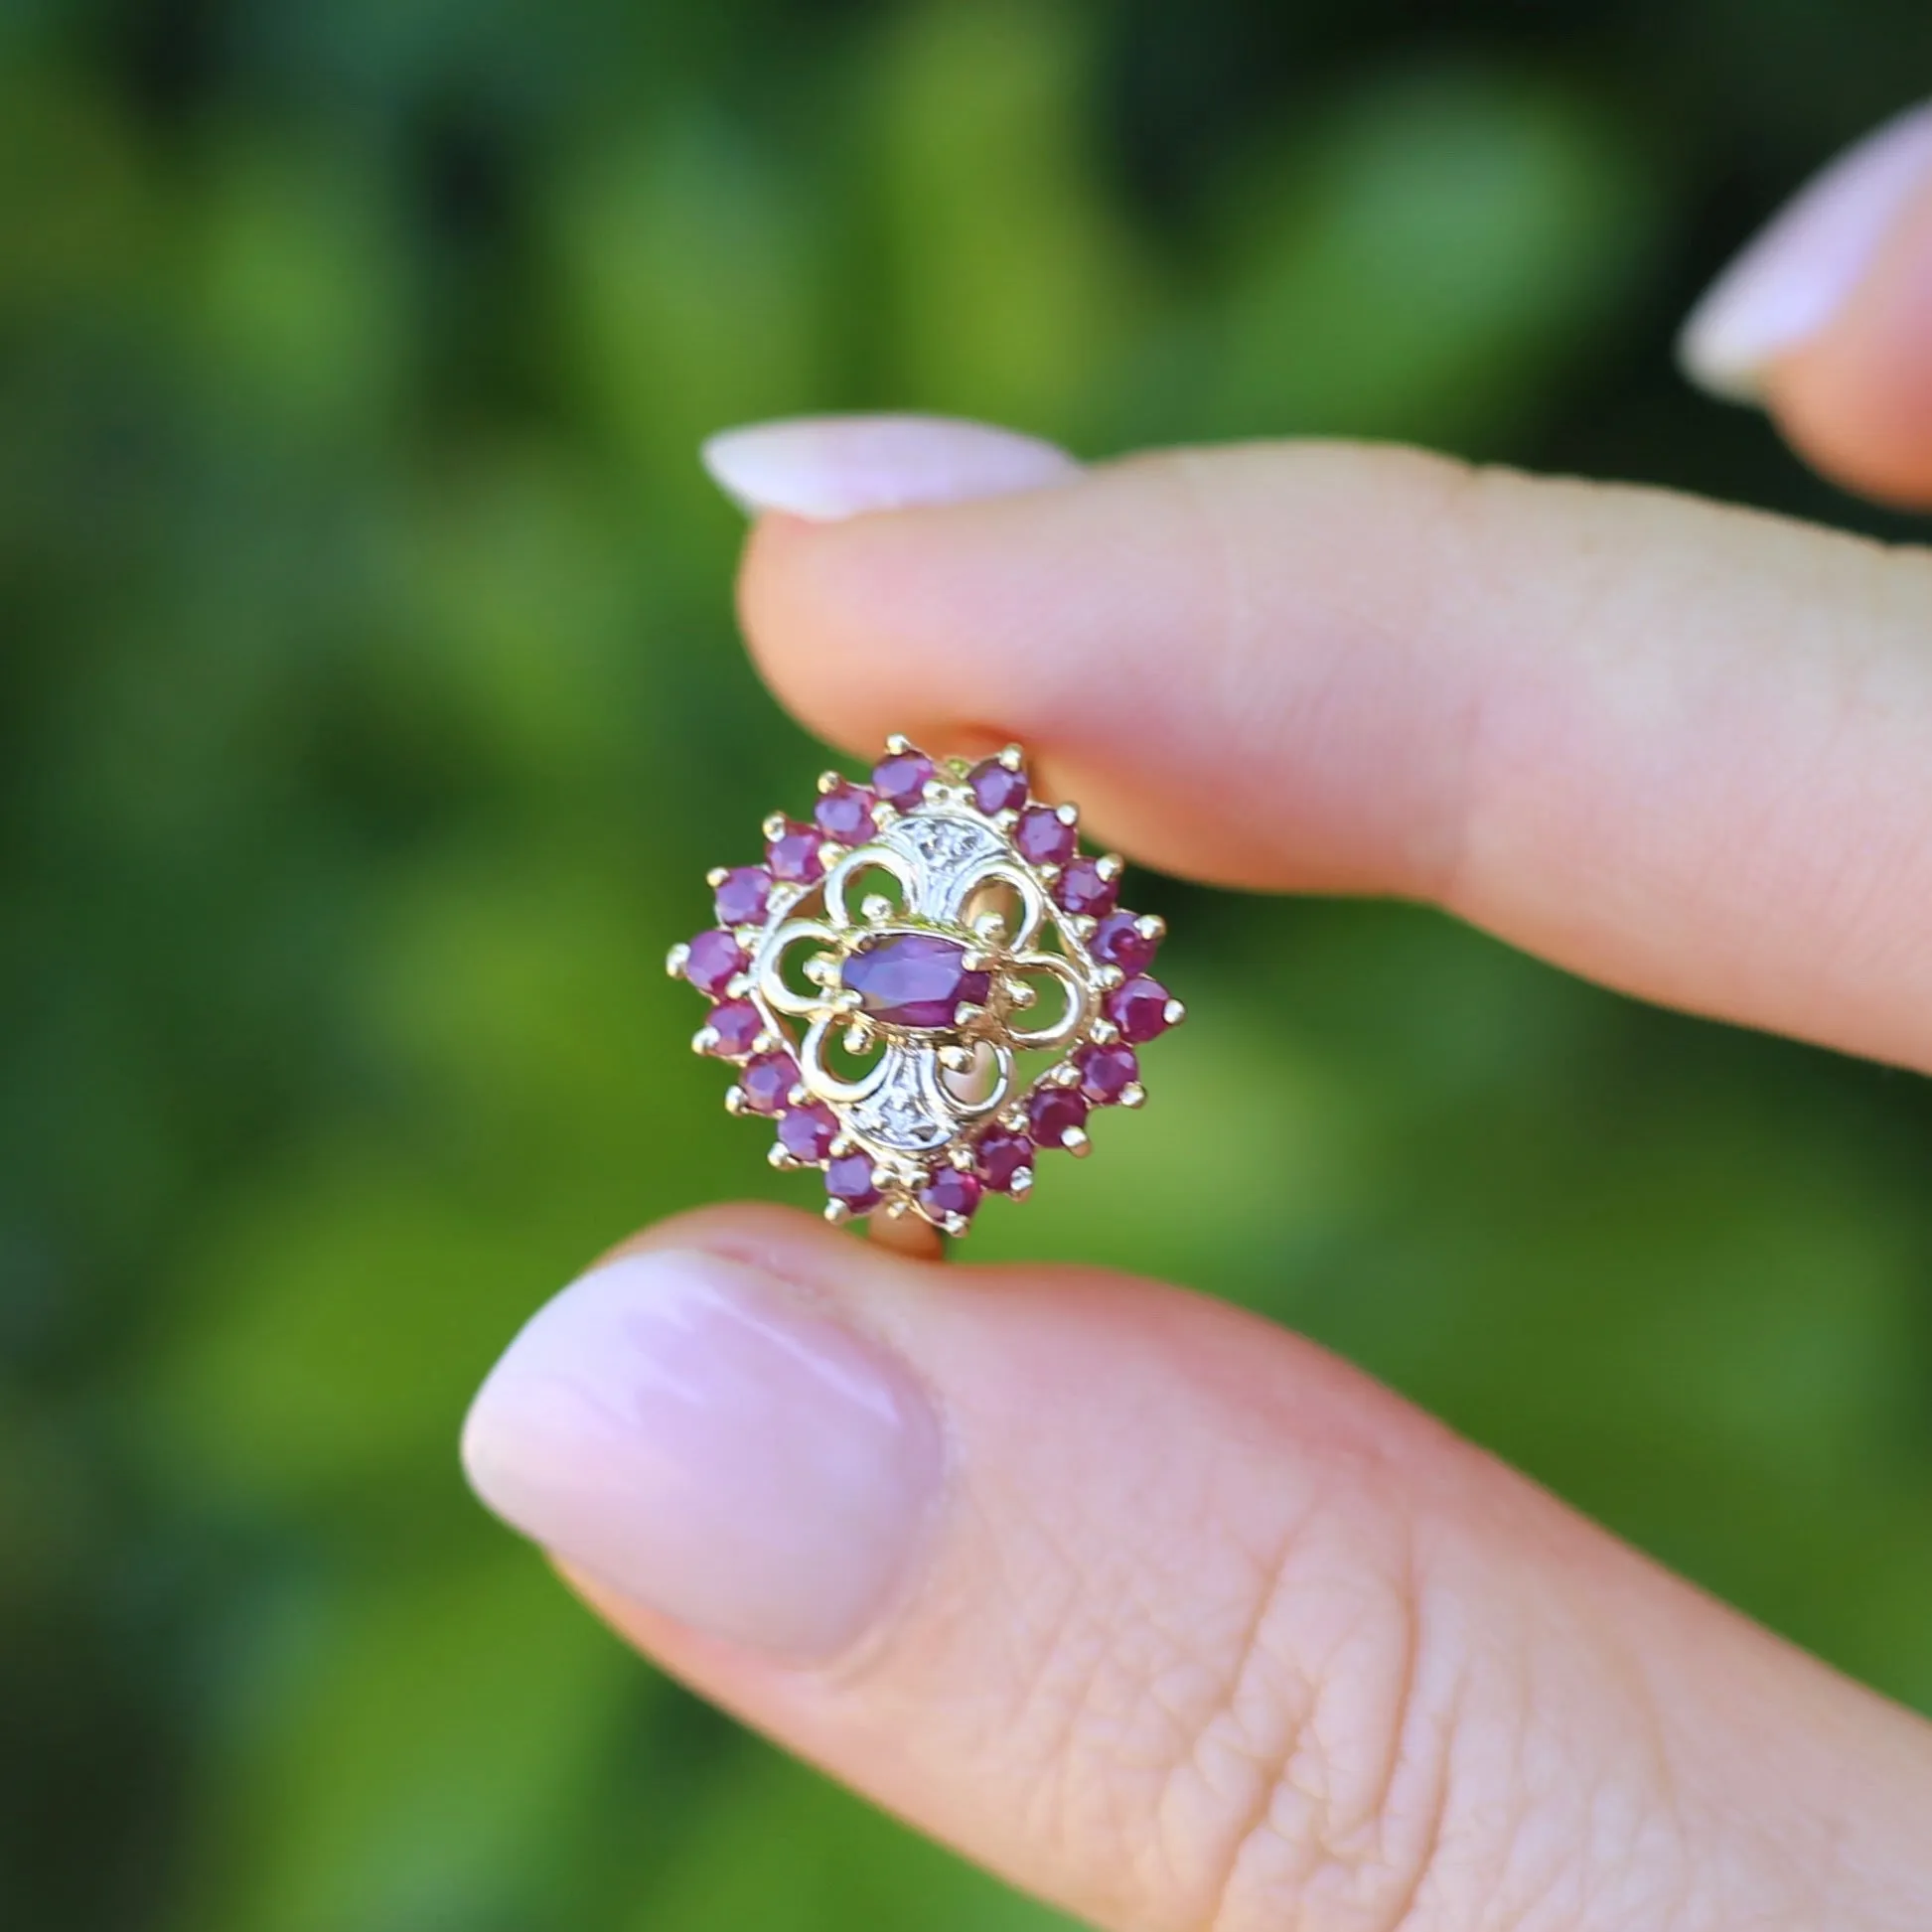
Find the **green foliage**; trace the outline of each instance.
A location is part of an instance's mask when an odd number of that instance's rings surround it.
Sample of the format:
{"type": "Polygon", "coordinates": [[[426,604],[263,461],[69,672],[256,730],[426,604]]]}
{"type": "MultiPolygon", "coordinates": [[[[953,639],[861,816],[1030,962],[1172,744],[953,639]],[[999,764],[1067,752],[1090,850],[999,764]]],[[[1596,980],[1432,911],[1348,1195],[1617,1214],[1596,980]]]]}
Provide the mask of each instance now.
{"type": "Polygon", "coordinates": [[[227,1829],[207,1847],[208,1875],[189,1889],[179,1923],[200,1932],[312,1932],[351,1925],[367,1932],[407,1932],[430,1925],[508,1924],[550,1909],[596,1817],[599,1773],[626,1727],[650,1716],[639,1679],[615,1640],[585,1619],[555,1616],[556,1582],[528,1552],[500,1546],[465,1560],[357,1577],[282,1610],[273,1650],[240,1683],[235,1736],[217,1742],[211,1795],[227,1829]]]}
{"type": "MultiPolygon", "coordinates": [[[[1344,431],[1810,502],[1763,430],[1683,396],[1663,361],[1671,319],[1740,228],[1834,138],[1889,106],[1906,15],[1882,5],[1757,19],[1751,85],[1700,64],[1731,10],[1485,9],[1422,36],[1385,6],[1142,9],[936,0],[871,15],[798,5],[141,7],[19,8],[0,27],[0,776],[5,791],[0,1226],[0,1914],[10,1926],[258,1932],[1031,1926],[1055,1921],[737,1733],[635,1663],[463,1496],[453,1446],[467,1396],[521,1317],[601,1247],[665,1211],[732,1193],[809,1194],[771,1175],[684,1044],[696,1017],[657,962],[701,916],[712,834],[679,806],[729,760],[746,829],[823,762],[759,691],[730,635],[734,521],[692,461],[706,430],[765,413],[909,404],[1006,418],[1098,451],[1144,439],[1344,431]],[[1828,55],[1843,125],[1803,122],[1828,55]]],[[[1244,902],[1159,883],[1194,1023],[1160,1052],[1153,1106],[1022,1210],[992,1206],[976,1248],[1113,1261],[1250,1301],[1339,1347],[1700,1578],[1896,1694],[1932,1706],[1925,1102],[1916,1084],[1625,1006],[1413,910],[1244,902]]]]}
{"type": "Polygon", "coordinates": [[[1202,403],[1206,432],[1223,437],[1281,432],[1395,436],[1459,446],[1486,445],[1536,415],[1540,388],[1614,317],[1639,245],[1655,223],[1642,162],[1592,110],[1540,79],[1436,69],[1377,79],[1321,115],[1277,153],[1259,155],[1230,199],[1223,244],[1231,294],[1192,358],[1216,376],[1202,403]]]}

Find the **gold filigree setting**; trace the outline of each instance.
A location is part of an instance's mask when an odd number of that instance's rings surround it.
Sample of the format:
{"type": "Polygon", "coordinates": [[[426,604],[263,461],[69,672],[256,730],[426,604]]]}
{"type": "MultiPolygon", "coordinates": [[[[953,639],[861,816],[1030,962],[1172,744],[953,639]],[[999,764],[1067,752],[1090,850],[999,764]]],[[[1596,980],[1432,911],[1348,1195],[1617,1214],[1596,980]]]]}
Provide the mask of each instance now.
{"type": "Polygon", "coordinates": [[[1136,1048],[1185,1017],[1182,1005],[1146,972],[1165,930],[1158,917],[1118,911],[1119,857],[1079,854],[1077,808],[1034,800],[1020,748],[1011,745],[991,760],[932,759],[895,736],[866,786],[827,772],[810,824],[777,814],[765,821],[765,863],[711,872],[719,924],[672,950],[667,965],[714,1002],[692,1047],[738,1065],[727,1108],[775,1121],[774,1166],[823,1169],[828,1219],[916,1216],[947,1234],[964,1235],[986,1192],[1027,1195],[1040,1151],[1087,1153],[1095,1109],[1143,1103],[1136,1048]]]}

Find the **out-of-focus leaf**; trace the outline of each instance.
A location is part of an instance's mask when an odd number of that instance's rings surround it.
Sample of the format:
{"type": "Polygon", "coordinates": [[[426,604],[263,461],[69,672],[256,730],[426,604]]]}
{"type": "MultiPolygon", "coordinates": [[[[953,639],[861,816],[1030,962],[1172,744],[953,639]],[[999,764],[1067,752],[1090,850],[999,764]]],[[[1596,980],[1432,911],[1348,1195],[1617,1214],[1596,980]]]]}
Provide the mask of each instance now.
{"type": "Polygon", "coordinates": [[[0,60],[0,319],[93,330],[130,320],[136,294],[149,290],[166,219],[152,180],[145,177],[134,133],[89,75],[59,63],[0,60]],[[49,219],[51,193],[58,196],[59,220],[49,219]]]}
{"type": "Polygon", "coordinates": [[[673,1864],[641,1879],[638,1908],[622,1921],[627,1932],[806,1932],[837,1926],[918,1927],[920,1932],[1049,1932],[1072,1924],[1058,1913],[1024,1899],[806,1769],[762,1751],[749,1760],[726,1798],[710,1806],[673,1864]]]}
{"type": "Polygon", "coordinates": [[[468,454],[461,465],[412,491],[401,527],[392,532],[386,559],[396,590],[396,636],[370,657],[370,692],[401,713],[434,716],[445,732],[461,732],[464,751],[526,786],[534,810],[557,798],[601,798],[609,783],[609,763],[625,756],[628,708],[620,699],[638,685],[637,666],[663,657],[639,631],[640,604],[623,527],[586,473],[558,463],[553,448],[540,444],[468,454]]]}
{"type": "Polygon", "coordinates": [[[869,120],[852,158],[865,175],[860,191],[879,211],[883,285],[866,291],[853,323],[888,376],[890,400],[1065,433],[1093,414],[1096,379],[1114,367],[1148,300],[1148,271],[1101,181],[1096,154],[1087,31],[1072,7],[1007,0],[929,0],[906,15],[882,44],[869,120]]]}
{"type": "Polygon", "coordinates": [[[557,1284],[561,1262],[535,1226],[485,1216],[459,1193],[438,1191],[381,1144],[370,1141],[293,1169],[279,1190],[261,1186],[196,1263],[191,1291],[203,1311],[150,1370],[150,1414],[169,1475],[208,1498],[274,1509],[322,1484],[373,1480],[388,1471],[418,1487],[428,1475],[449,1488],[458,1423],[479,1376],[524,1314],[557,1284]]]}
{"type": "Polygon", "coordinates": [[[694,107],[588,156],[560,180],[552,214],[561,320],[576,378],[596,416],[599,436],[618,445],[679,524],[691,516],[691,479],[699,440],[726,424],[807,409],[830,378],[825,262],[816,245],[821,222],[808,172],[771,154],[753,126],[694,107]]]}
{"type": "Polygon", "coordinates": [[[1570,99],[1536,83],[1450,70],[1376,83],[1292,134],[1242,181],[1226,242],[1230,279],[1223,313],[1185,343],[1196,364],[1191,431],[1236,436],[1282,432],[1396,436],[1455,444],[1492,439],[1536,407],[1542,385],[1630,300],[1652,218],[1648,173],[1629,145],[1570,99]]]}
{"type": "Polygon", "coordinates": [[[198,1483],[257,1497],[394,1469],[445,1469],[467,1394],[520,1319],[604,1244],[694,1193],[732,1123],[717,1110],[717,1075],[684,1050],[697,1016],[659,967],[657,939],[592,877],[563,863],[535,871],[501,852],[489,865],[450,867],[409,896],[366,989],[375,1039],[399,1079],[389,1117],[409,1131],[377,1130],[375,1109],[353,1136],[321,1145],[269,1184],[257,1183],[188,1264],[184,1283],[199,1315],[180,1335],[158,1380],[163,1434],[198,1483]]]}
{"type": "Polygon", "coordinates": [[[615,1640],[569,1600],[535,1554],[503,1540],[453,1565],[364,1580],[351,1592],[325,1590],[283,1620],[289,1625],[252,1665],[203,1819],[204,1875],[176,1924],[188,1932],[414,1932],[440,1926],[497,1927],[567,1922],[573,1847],[591,1816],[617,1740],[640,1719],[648,1678],[615,1640]]]}
{"type": "Polygon", "coordinates": [[[237,133],[213,156],[183,280],[189,345],[210,414],[326,441],[394,428],[410,338],[402,320],[407,293],[389,209],[368,171],[336,156],[253,132],[237,133]]]}

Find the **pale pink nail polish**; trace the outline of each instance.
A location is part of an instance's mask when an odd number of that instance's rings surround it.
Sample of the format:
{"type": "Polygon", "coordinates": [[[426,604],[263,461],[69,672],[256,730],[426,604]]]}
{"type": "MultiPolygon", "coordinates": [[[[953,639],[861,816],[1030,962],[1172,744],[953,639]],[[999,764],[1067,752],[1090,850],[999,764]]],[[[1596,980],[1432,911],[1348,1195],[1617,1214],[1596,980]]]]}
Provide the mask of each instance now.
{"type": "Polygon", "coordinates": [[[463,1462],[478,1496],[511,1525],[624,1594],[694,1628],[794,1662],[825,1661],[850,1646],[876,1619],[913,1563],[943,1479],[942,1437],[928,1399],[903,1364],[767,1273],[701,1251],[672,1251],[620,1259],[579,1279],[533,1316],[483,1385],[463,1429],[463,1462]]]}
{"type": "Polygon", "coordinates": [[[777,510],[816,520],[835,520],[872,512],[966,501],[1047,487],[1080,473],[1077,461],[1054,445],[1022,433],[975,422],[920,415],[854,415],[789,419],[725,430],[709,438],[700,451],[704,466],[719,488],[751,515],[777,510]]]}
{"type": "Polygon", "coordinates": [[[1696,307],[1679,338],[1679,360],[1688,376],[1709,391],[1737,400],[1756,400],[1769,366],[1825,329],[1876,259],[1889,233],[1920,191],[1932,192],[1932,103],[1896,117],[1838,158],[1791,202],[1727,268],[1696,307]]]}

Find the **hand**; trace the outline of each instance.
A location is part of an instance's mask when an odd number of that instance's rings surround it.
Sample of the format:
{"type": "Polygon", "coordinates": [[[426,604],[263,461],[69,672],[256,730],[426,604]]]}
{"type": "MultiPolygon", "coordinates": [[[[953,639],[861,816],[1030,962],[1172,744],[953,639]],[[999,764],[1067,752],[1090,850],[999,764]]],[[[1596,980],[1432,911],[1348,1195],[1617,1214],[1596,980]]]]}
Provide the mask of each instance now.
{"type": "MultiPolygon", "coordinates": [[[[1922,1927],[1932,1923],[1932,1729],[1689,1588],[1322,1351],[1227,1307],[1152,1283],[1070,1269],[924,1267],[778,1210],[717,1209],[645,1234],[538,1313],[483,1390],[464,1446],[479,1492],[544,1546],[612,1625],[711,1698],[971,1856],[1104,1926],[1197,1932],[1273,1928],[1922,1927]]],[[[896,729],[961,749],[1013,736],[1129,855],[1230,884],[1423,897],[1575,970],[1652,998],[1932,1071],[1932,557],[1649,492],[1531,480],[1393,451],[1294,445],[1148,457],[1086,472],[1040,443],[962,425],[887,419],[742,431],[712,458],[761,518],[742,579],[744,622],[772,685],[817,731],[858,748],[896,729]]],[[[1703,367],[1755,385],[1835,471],[1932,501],[1932,189],[1821,323],[1745,356],[1736,313],[1704,318],[1703,367]]]]}

